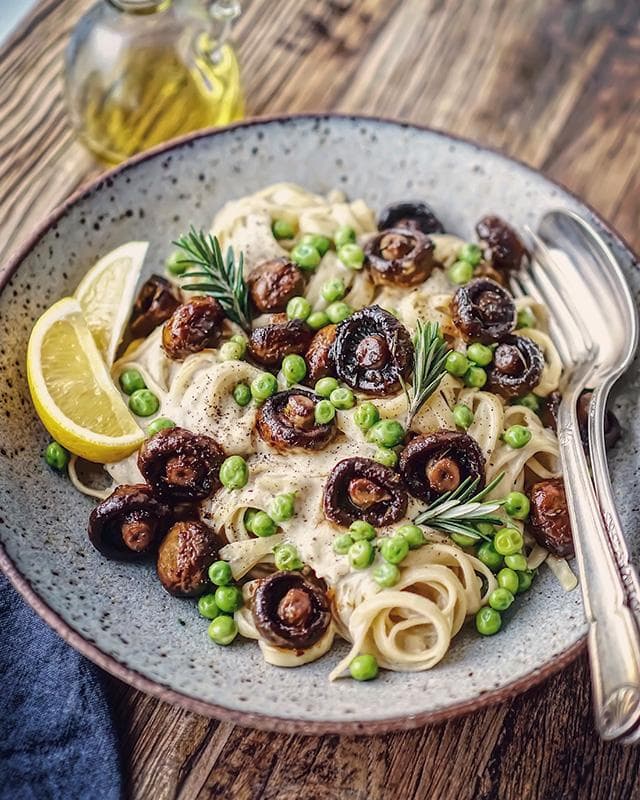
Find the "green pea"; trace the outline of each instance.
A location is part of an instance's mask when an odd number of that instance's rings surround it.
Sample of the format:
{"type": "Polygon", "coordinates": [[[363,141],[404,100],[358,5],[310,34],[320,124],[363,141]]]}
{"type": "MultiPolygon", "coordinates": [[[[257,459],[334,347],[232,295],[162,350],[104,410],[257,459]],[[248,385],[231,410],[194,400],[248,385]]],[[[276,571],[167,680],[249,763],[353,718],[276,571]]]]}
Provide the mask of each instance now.
{"type": "Polygon", "coordinates": [[[277,240],[290,239],[295,237],[297,230],[297,226],[289,220],[283,219],[275,219],[272,224],[272,233],[277,240]]]}
{"type": "Polygon", "coordinates": [[[312,310],[310,302],[304,296],[295,296],[288,301],[286,308],[286,314],[289,319],[295,319],[306,320],[310,315],[312,310]]]}
{"type": "Polygon", "coordinates": [[[507,445],[514,449],[519,449],[525,446],[530,440],[532,436],[531,431],[526,427],[522,425],[512,425],[503,433],[503,439],[507,445]]]}
{"type": "Polygon", "coordinates": [[[513,593],[504,587],[498,587],[491,592],[488,599],[489,605],[494,609],[498,611],[504,611],[508,609],[515,599],[513,593]]]}
{"type": "Polygon", "coordinates": [[[119,383],[122,390],[126,395],[132,395],[136,390],[146,389],[146,384],[140,372],[135,369],[128,369],[123,371],[119,377],[119,383]]]}
{"type": "Polygon", "coordinates": [[[451,374],[458,377],[462,377],[467,371],[469,367],[469,363],[465,355],[455,350],[449,353],[445,361],[445,369],[451,374]]]}
{"type": "Polygon", "coordinates": [[[333,237],[336,248],[340,249],[346,245],[351,244],[356,242],[356,232],[352,227],[344,225],[338,228],[335,232],[333,237]]]}
{"type": "Polygon", "coordinates": [[[339,383],[334,377],[324,377],[317,381],[314,388],[315,393],[323,397],[328,399],[333,391],[339,388],[339,383]]]}
{"type": "Polygon", "coordinates": [[[380,552],[384,560],[392,564],[396,565],[402,562],[409,552],[409,545],[406,539],[401,535],[396,534],[390,537],[384,537],[380,542],[380,552]]]}
{"type": "Polygon", "coordinates": [[[245,526],[253,533],[257,536],[263,538],[271,536],[276,533],[277,527],[276,523],[265,511],[256,511],[254,515],[250,519],[250,525],[249,527],[245,521],[245,526]]]}
{"type": "Polygon", "coordinates": [[[350,564],[356,569],[365,569],[371,565],[375,555],[375,551],[370,541],[363,539],[353,543],[350,547],[348,553],[350,564]]]}
{"type": "Polygon", "coordinates": [[[320,263],[321,259],[321,255],[317,249],[311,245],[302,243],[298,243],[292,250],[290,254],[292,261],[298,265],[301,269],[310,270],[314,270],[320,263]]]}
{"type": "Polygon", "coordinates": [[[376,530],[371,524],[363,520],[355,520],[350,526],[349,530],[351,538],[355,541],[365,540],[370,541],[374,540],[376,536],[376,530]]]}
{"type": "Polygon", "coordinates": [[[402,425],[396,420],[384,419],[375,423],[370,429],[367,434],[367,441],[380,446],[390,448],[397,446],[402,442],[405,436],[405,431],[402,425]]]}
{"type": "Polygon", "coordinates": [[[537,324],[537,320],[533,311],[529,308],[525,307],[517,312],[517,317],[516,328],[520,329],[525,328],[535,328],[537,324]]]}
{"type": "Polygon", "coordinates": [[[238,634],[238,627],[233,617],[223,614],[211,621],[208,628],[208,636],[217,644],[225,646],[231,644],[238,634]]]}
{"type": "Polygon", "coordinates": [[[147,417],[156,414],[159,409],[160,403],[158,397],[151,391],[147,389],[138,389],[130,396],[129,403],[130,410],[136,415],[142,417],[147,417]]]}
{"type": "Polygon", "coordinates": [[[322,257],[331,247],[331,240],[327,237],[321,234],[315,233],[305,233],[301,238],[300,243],[304,245],[309,245],[315,248],[322,257]]]}
{"type": "Polygon", "coordinates": [[[477,544],[478,540],[468,535],[461,533],[451,533],[450,537],[459,547],[466,548],[471,547],[477,544]]]}
{"type": "Polygon", "coordinates": [[[500,613],[489,606],[485,606],[478,611],[475,618],[476,629],[481,635],[488,636],[498,633],[502,625],[502,619],[500,613]]]}
{"type": "Polygon", "coordinates": [[[248,340],[247,337],[241,334],[235,334],[230,337],[230,341],[234,342],[243,346],[245,352],[248,344],[248,340]]]}
{"type": "Polygon", "coordinates": [[[373,571],[373,578],[377,584],[384,588],[387,588],[397,584],[400,579],[400,570],[396,565],[386,562],[381,562],[373,571]]]}
{"type": "Polygon", "coordinates": [[[372,457],[374,461],[393,469],[398,463],[398,454],[392,449],[384,447],[377,447],[372,457]]]}
{"type": "Polygon", "coordinates": [[[198,600],[197,606],[199,614],[205,619],[214,620],[219,614],[219,610],[215,602],[215,598],[214,594],[203,594],[198,600]]]}
{"type": "Polygon", "coordinates": [[[281,371],[290,386],[301,382],[307,374],[307,366],[303,357],[296,354],[290,354],[285,356],[282,362],[281,371]]]}
{"type": "Polygon", "coordinates": [[[323,399],[316,404],[314,412],[315,420],[319,425],[327,424],[333,420],[337,410],[330,400],[323,399]]]}
{"type": "Polygon", "coordinates": [[[336,553],[340,555],[346,555],[354,541],[349,534],[340,534],[335,537],[333,541],[333,548],[336,553]]]}
{"type": "Polygon", "coordinates": [[[535,413],[539,413],[540,407],[540,400],[536,395],[532,393],[528,393],[522,397],[514,400],[513,403],[515,405],[519,405],[523,406],[527,408],[535,413]]]}
{"type": "Polygon", "coordinates": [[[486,366],[490,364],[493,359],[493,352],[491,348],[480,343],[472,343],[467,350],[467,358],[474,363],[480,366],[486,366]]]}
{"type": "Polygon", "coordinates": [[[274,522],[279,523],[291,519],[295,514],[295,495],[292,493],[283,493],[276,496],[272,501],[269,507],[268,515],[274,522]]]}
{"type": "Polygon", "coordinates": [[[352,659],[349,665],[349,670],[352,678],[359,681],[368,681],[376,678],[379,672],[379,668],[375,656],[368,654],[361,654],[352,659]]]}
{"type": "Polygon", "coordinates": [[[339,410],[347,410],[353,408],[356,401],[353,392],[349,389],[345,387],[340,387],[332,391],[329,397],[332,404],[339,410]]]}
{"type": "Polygon", "coordinates": [[[473,267],[469,262],[460,260],[454,263],[449,269],[447,274],[452,283],[463,285],[469,282],[473,277],[473,267]]]}
{"type": "Polygon", "coordinates": [[[243,603],[242,591],[238,587],[231,585],[224,585],[217,588],[214,596],[216,604],[220,610],[225,613],[233,613],[241,607],[243,603]]]}
{"type": "Polygon", "coordinates": [[[227,341],[221,345],[219,352],[220,357],[222,361],[242,360],[245,353],[245,347],[237,342],[227,341]]]}
{"type": "Polygon", "coordinates": [[[326,308],[325,312],[331,323],[337,324],[348,318],[353,312],[352,307],[343,301],[339,301],[332,303],[326,308]]]}
{"type": "Polygon", "coordinates": [[[484,522],[480,522],[475,525],[476,529],[482,536],[487,537],[493,537],[495,533],[495,527],[489,523],[484,522]]]}
{"type": "Polygon", "coordinates": [[[477,266],[480,262],[482,258],[482,250],[478,245],[471,243],[466,243],[459,249],[458,256],[459,260],[467,262],[473,266],[477,266]]]}
{"type": "Polygon", "coordinates": [[[253,532],[253,522],[255,518],[258,513],[258,509],[252,508],[247,508],[243,516],[243,520],[245,527],[249,532],[253,532]]]}
{"type": "Polygon", "coordinates": [[[318,330],[328,325],[330,321],[328,315],[323,311],[319,310],[311,313],[306,320],[307,325],[313,330],[318,330]]]}
{"type": "Polygon", "coordinates": [[[461,428],[466,429],[474,422],[474,415],[470,408],[465,404],[456,404],[453,409],[453,418],[456,426],[461,428]]]}
{"type": "Polygon", "coordinates": [[[337,254],[340,261],[349,269],[358,270],[363,266],[365,257],[363,249],[357,243],[348,243],[339,248],[337,254]]]}
{"type": "Polygon", "coordinates": [[[176,427],[176,423],[169,419],[168,418],[158,417],[149,424],[147,428],[147,433],[149,437],[153,436],[161,430],[170,429],[176,427]]]}
{"type": "Polygon", "coordinates": [[[354,421],[361,430],[367,431],[376,423],[380,420],[380,414],[376,406],[372,403],[367,401],[359,405],[354,412],[354,421]]]}
{"type": "Polygon", "coordinates": [[[406,540],[410,550],[418,549],[424,545],[426,541],[424,534],[421,528],[413,524],[407,524],[400,527],[396,530],[397,535],[401,536],[406,540]]]}
{"type": "Polygon", "coordinates": [[[249,472],[247,464],[244,458],[238,455],[234,455],[225,459],[220,467],[219,476],[222,485],[229,489],[239,489],[244,487],[248,483],[249,472]]]}
{"type": "Polygon", "coordinates": [[[520,572],[527,570],[527,560],[523,553],[517,553],[512,555],[507,555],[504,560],[506,566],[512,570],[520,572]]]}
{"type": "Polygon", "coordinates": [[[244,383],[239,383],[234,388],[233,393],[233,397],[235,401],[239,406],[244,407],[250,403],[252,395],[250,387],[244,383]]]}
{"type": "Polygon", "coordinates": [[[290,571],[302,569],[303,565],[299,557],[297,549],[291,544],[283,544],[276,549],[275,556],[275,565],[277,570],[282,571],[290,571]]]}
{"type": "Polygon", "coordinates": [[[218,560],[210,565],[208,571],[208,576],[211,583],[217,586],[228,586],[232,581],[232,573],[231,568],[228,562],[222,560],[218,560]]]}
{"type": "Polygon", "coordinates": [[[516,571],[507,567],[503,567],[497,574],[498,585],[502,588],[509,590],[513,595],[517,592],[519,584],[518,575],[516,571]]]}
{"type": "Polygon", "coordinates": [[[256,401],[261,402],[267,399],[277,391],[277,380],[271,373],[265,372],[257,376],[252,382],[250,388],[252,396],[256,401]]]}
{"type": "Polygon", "coordinates": [[[524,544],[524,540],[522,535],[518,529],[505,527],[498,530],[495,535],[493,542],[496,551],[503,556],[513,555],[521,551],[524,544]]]}
{"type": "Polygon", "coordinates": [[[334,278],[329,280],[322,286],[321,293],[324,300],[328,303],[332,303],[335,301],[341,300],[346,294],[346,288],[342,278],[334,278]]]}
{"type": "Polygon", "coordinates": [[[503,558],[501,554],[497,552],[492,542],[488,541],[484,541],[478,549],[477,555],[478,559],[488,567],[494,573],[500,570],[503,565],[503,558]]]}
{"type": "Polygon", "coordinates": [[[517,593],[524,593],[530,588],[534,578],[535,572],[531,570],[526,570],[517,573],[518,577],[518,588],[517,593]]]}
{"type": "Polygon", "coordinates": [[[183,275],[187,270],[190,265],[188,261],[184,260],[186,255],[180,250],[176,250],[170,254],[166,261],[166,268],[169,273],[170,274],[177,277],[183,275]]]}
{"type": "Polygon", "coordinates": [[[528,517],[530,510],[530,502],[527,496],[521,492],[514,491],[509,493],[506,498],[503,506],[507,514],[514,519],[524,520],[528,517]]]}
{"type": "Polygon", "coordinates": [[[487,378],[487,373],[482,367],[474,366],[470,366],[464,376],[464,381],[466,386],[473,388],[481,388],[486,384],[487,378]]]}
{"type": "Polygon", "coordinates": [[[61,471],[65,469],[69,461],[69,452],[56,441],[52,441],[45,450],[44,454],[44,458],[47,465],[57,470],[61,471]]]}

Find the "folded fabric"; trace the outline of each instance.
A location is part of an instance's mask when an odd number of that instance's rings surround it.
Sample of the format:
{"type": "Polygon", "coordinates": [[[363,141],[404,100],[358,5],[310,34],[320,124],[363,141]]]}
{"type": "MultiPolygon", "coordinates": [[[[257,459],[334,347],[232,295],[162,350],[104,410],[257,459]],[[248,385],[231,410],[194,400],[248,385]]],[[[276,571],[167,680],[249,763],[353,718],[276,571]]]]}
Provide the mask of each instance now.
{"type": "Polygon", "coordinates": [[[116,736],[100,670],[71,648],[28,607],[2,574],[0,576],[0,798],[10,800],[36,799],[75,800],[118,800],[121,796],[120,766],[116,736]]]}

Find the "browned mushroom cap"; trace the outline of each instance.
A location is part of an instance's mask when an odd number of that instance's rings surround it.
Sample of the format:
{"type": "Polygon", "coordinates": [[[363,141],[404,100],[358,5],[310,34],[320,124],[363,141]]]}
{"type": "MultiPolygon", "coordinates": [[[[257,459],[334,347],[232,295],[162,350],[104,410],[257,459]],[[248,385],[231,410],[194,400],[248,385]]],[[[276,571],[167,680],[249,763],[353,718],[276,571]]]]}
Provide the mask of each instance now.
{"type": "Polygon", "coordinates": [[[303,293],[305,284],[303,273],[296,265],[283,257],[262,262],[254,268],[247,279],[247,283],[253,305],[258,311],[266,313],[284,311],[288,302],[292,297],[303,293]]]}
{"type": "MultiPolygon", "coordinates": [[[[580,396],[577,407],[577,413],[580,432],[584,447],[588,449],[588,418],[593,392],[591,391],[586,391],[580,396]]],[[[604,428],[605,445],[609,448],[613,447],[621,437],[621,428],[618,419],[612,411],[607,410],[605,415],[604,428]]]]}
{"type": "Polygon", "coordinates": [[[466,478],[479,479],[478,490],[484,487],[485,459],[477,442],[467,434],[455,431],[439,431],[431,434],[415,436],[403,449],[399,461],[399,469],[409,492],[415,497],[429,503],[446,492],[454,491],[466,478]]]}
{"type": "Polygon", "coordinates": [[[139,450],[137,462],[140,471],[157,496],[175,501],[202,500],[214,493],[220,486],[218,472],[225,455],[223,450],[214,439],[205,435],[196,435],[183,428],[176,427],[169,429],[163,429],[145,441],[139,450]]]}
{"type": "Polygon", "coordinates": [[[476,232],[485,250],[485,257],[491,260],[492,266],[499,271],[506,271],[518,269],[523,261],[529,257],[528,250],[514,229],[501,218],[494,215],[489,215],[480,220],[476,226],[476,232]]]}
{"type": "Polygon", "coordinates": [[[310,344],[314,333],[302,320],[296,319],[290,320],[283,314],[273,315],[270,323],[262,327],[257,328],[252,331],[249,342],[249,351],[252,359],[261,365],[270,368],[278,367],[285,356],[289,354],[304,355],[310,344]]]}
{"type": "Polygon", "coordinates": [[[397,391],[401,388],[400,378],[407,378],[413,367],[413,348],[409,332],[395,317],[377,305],[373,305],[360,310],[338,325],[332,352],[337,376],[351,388],[365,393],[377,395],[387,395],[397,391]]]}
{"type": "Polygon", "coordinates": [[[124,560],[132,560],[145,554],[156,544],[164,533],[169,522],[169,509],[153,497],[151,488],[144,484],[118,486],[111,495],[94,508],[90,515],[88,529],[89,539],[96,549],[108,558],[124,560]]]}
{"type": "Polygon", "coordinates": [[[331,324],[322,328],[316,332],[305,355],[305,360],[307,364],[307,382],[312,386],[323,377],[334,376],[335,371],[335,367],[333,355],[333,345],[336,339],[337,325],[331,324]]]}
{"type": "Polygon", "coordinates": [[[418,230],[425,234],[436,233],[444,233],[444,227],[427,204],[421,201],[404,201],[391,204],[384,208],[380,214],[378,221],[378,230],[382,231],[392,228],[407,228],[411,230],[418,230]]]}
{"type": "Polygon", "coordinates": [[[498,341],[515,330],[517,315],[516,308],[512,297],[502,286],[488,278],[475,278],[457,289],[452,300],[452,313],[453,321],[467,341],[478,341],[488,344],[498,341]]]}
{"type": "Polygon", "coordinates": [[[391,285],[414,286],[424,281],[430,274],[435,265],[434,254],[434,245],[430,238],[419,230],[406,228],[393,228],[383,231],[368,241],[364,248],[366,258],[365,263],[370,267],[370,275],[374,283],[391,285]]]}
{"type": "Polygon", "coordinates": [[[370,459],[359,457],[352,457],[340,461],[332,470],[326,483],[323,496],[323,507],[325,516],[337,524],[347,526],[357,519],[361,519],[377,527],[393,524],[405,515],[408,503],[408,498],[399,475],[392,470],[370,459]]]}
{"type": "Polygon", "coordinates": [[[163,330],[162,343],[164,349],[169,358],[176,360],[184,359],[189,355],[215,345],[221,333],[224,316],[223,309],[215,298],[208,296],[196,296],[189,302],[179,306],[165,323],[163,330]]]}
{"type": "Polygon", "coordinates": [[[322,399],[311,392],[299,389],[294,389],[274,394],[259,408],[256,419],[256,428],[261,438],[276,450],[286,452],[298,448],[309,450],[320,450],[332,440],[336,432],[335,419],[322,425],[315,421],[315,406],[322,399]]]}
{"type": "Polygon", "coordinates": [[[219,542],[214,530],[203,523],[195,520],[175,522],[160,544],[157,560],[157,574],[164,588],[170,593],[176,596],[195,596],[202,593],[208,587],[208,568],[218,557],[219,542]]]}
{"type": "Polygon", "coordinates": [[[559,391],[554,391],[547,396],[542,402],[542,406],[540,410],[540,417],[542,422],[545,427],[551,428],[554,432],[557,431],[558,411],[562,397],[559,391]]]}
{"type": "Polygon", "coordinates": [[[168,319],[181,303],[174,293],[171,283],[159,275],[152,275],[142,286],[134,304],[130,326],[131,332],[134,337],[146,337],[156,327],[168,319]]]}
{"type": "Polygon", "coordinates": [[[493,362],[487,367],[487,389],[506,399],[521,396],[533,390],[539,383],[544,366],[544,360],[542,352],[536,343],[526,337],[513,335],[505,337],[495,350],[493,362]]]}
{"type": "Polygon", "coordinates": [[[573,556],[574,550],[563,479],[558,478],[537,482],[529,489],[529,495],[531,506],[529,525],[532,534],[538,543],[549,550],[552,554],[562,558],[573,556]]]}

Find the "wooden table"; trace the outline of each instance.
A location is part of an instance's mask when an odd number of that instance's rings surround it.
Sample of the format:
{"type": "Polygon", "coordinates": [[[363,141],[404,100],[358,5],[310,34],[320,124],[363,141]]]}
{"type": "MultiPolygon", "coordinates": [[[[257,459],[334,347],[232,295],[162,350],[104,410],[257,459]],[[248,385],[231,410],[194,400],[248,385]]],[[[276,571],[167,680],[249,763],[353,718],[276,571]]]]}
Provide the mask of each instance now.
{"type": "MultiPolygon", "coordinates": [[[[640,251],[640,7],[635,0],[299,0],[244,0],[245,12],[236,29],[251,114],[332,109],[395,116],[449,130],[502,149],[539,168],[584,197],[640,251]]],[[[586,660],[582,657],[561,674],[515,700],[436,727],[372,738],[286,736],[248,730],[189,714],[108,679],[122,742],[123,766],[132,798],[303,798],[361,800],[384,798],[520,798],[621,800],[640,796],[640,751],[599,742],[592,725],[586,660]]],[[[97,169],[74,141],[61,99],[61,54],[70,28],[89,4],[86,0],[44,0],[0,53],[0,261],[23,240],[40,217],[97,169]]]]}

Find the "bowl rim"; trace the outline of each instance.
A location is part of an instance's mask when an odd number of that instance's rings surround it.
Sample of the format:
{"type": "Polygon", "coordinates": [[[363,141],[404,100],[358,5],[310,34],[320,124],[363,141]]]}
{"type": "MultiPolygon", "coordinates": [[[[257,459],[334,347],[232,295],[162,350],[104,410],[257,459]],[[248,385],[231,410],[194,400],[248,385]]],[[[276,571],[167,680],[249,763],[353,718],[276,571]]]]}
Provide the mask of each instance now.
{"type": "MultiPolygon", "coordinates": [[[[76,650],[116,678],[148,694],[197,714],[253,728],[283,733],[363,735],[376,735],[434,724],[478,711],[496,703],[503,702],[539,684],[573,662],[586,647],[586,635],[543,665],[515,681],[483,693],[472,699],[437,710],[422,712],[414,715],[363,721],[320,720],[303,720],[230,709],[174,689],[159,681],[154,680],[105,653],[93,642],[79,633],[39,596],[27,578],[17,568],[0,542],[0,567],[15,588],[42,619],[76,650]]],[[[31,251],[58,220],[80,200],[101,189],[111,178],[161,154],[178,149],[189,142],[225,134],[234,130],[279,123],[313,121],[339,121],[381,124],[420,131],[465,144],[493,154],[553,184],[588,209],[595,219],[633,257],[633,266],[638,266],[638,257],[620,233],[590,205],[561,183],[550,178],[541,171],[497,148],[484,145],[474,140],[428,126],[384,116],[326,112],[314,112],[253,117],[228,126],[203,129],[168,141],[137,155],[102,173],[81,186],[50,212],[11,256],[0,277],[0,294],[31,251]]]]}

